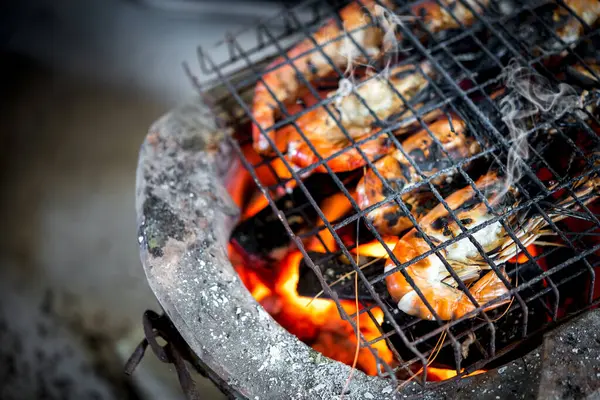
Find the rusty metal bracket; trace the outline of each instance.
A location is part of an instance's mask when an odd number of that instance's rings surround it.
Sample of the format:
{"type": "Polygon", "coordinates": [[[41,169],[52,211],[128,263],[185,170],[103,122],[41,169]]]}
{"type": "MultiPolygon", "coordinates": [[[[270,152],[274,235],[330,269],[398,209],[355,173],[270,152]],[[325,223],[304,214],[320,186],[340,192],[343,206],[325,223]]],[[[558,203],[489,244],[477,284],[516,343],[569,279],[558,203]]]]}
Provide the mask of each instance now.
{"type": "Polygon", "coordinates": [[[125,366],[125,373],[130,376],[140,363],[145,354],[146,350],[149,345],[156,357],[162,362],[175,365],[179,381],[187,400],[200,400],[201,398],[197,390],[195,382],[191,376],[185,361],[190,362],[196,369],[193,356],[189,348],[167,316],[163,314],[159,315],[150,309],[144,312],[142,320],[145,337],[136,348],[128,360],[125,366]],[[156,339],[161,338],[166,342],[162,347],[156,339]]]}

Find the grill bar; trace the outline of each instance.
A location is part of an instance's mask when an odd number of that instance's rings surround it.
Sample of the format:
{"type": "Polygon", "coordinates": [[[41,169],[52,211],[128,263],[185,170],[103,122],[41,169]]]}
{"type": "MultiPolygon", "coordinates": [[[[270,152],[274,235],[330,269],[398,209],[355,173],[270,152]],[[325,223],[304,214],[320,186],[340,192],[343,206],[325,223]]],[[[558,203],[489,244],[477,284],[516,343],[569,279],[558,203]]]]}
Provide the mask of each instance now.
{"type": "MultiPolygon", "coordinates": [[[[467,27],[455,14],[456,9],[436,0],[436,4],[454,19],[460,33],[442,38],[431,32],[412,10],[413,2],[403,2],[394,11],[401,15],[410,14],[421,32],[430,38],[424,42],[406,23],[397,26],[404,40],[411,45],[411,56],[400,62],[410,62],[425,80],[436,101],[418,109],[387,80],[388,86],[404,105],[405,113],[425,130],[453,165],[428,176],[404,149],[394,132],[403,121],[382,121],[358,93],[354,93],[370,114],[379,130],[367,138],[356,140],[328,108],[324,108],[346,138],[348,145],[323,158],[296,122],[301,116],[332,103],[334,99],[325,99],[292,115],[263,78],[263,74],[285,65],[294,69],[300,82],[315,98],[319,98],[318,89],[302,75],[294,62],[311,52],[318,52],[330,63],[335,74],[341,77],[345,75],[322,48],[342,36],[320,45],[312,35],[311,28],[318,25],[320,11],[316,2],[308,1],[298,8],[312,7],[313,17],[307,25],[298,19],[297,8],[288,8],[281,16],[288,28],[281,34],[273,34],[267,24],[260,24],[257,30],[257,46],[245,49],[235,34],[226,39],[230,59],[217,64],[204,50],[198,53],[202,71],[216,75],[215,80],[224,84],[251,124],[258,125],[241,93],[244,88],[261,81],[275,100],[283,117],[271,127],[259,129],[293,178],[279,180],[270,187],[262,186],[255,169],[266,164],[275,172],[267,159],[252,165],[235,139],[232,146],[260,190],[317,277],[328,297],[335,301],[341,317],[355,329],[354,317],[367,312],[381,333],[381,337],[368,341],[361,335],[362,345],[368,348],[384,371],[379,374],[395,379],[395,373],[401,369],[421,383],[426,382],[429,351],[421,351],[418,346],[445,332],[448,338],[442,347],[453,346],[458,377],[511,351],[518,343],[496,349],[497,321],[490,319],[440,251],[467,237],[481,257],[508,289],[507,294],[493,301],[514,298],[510,313],[520,310],[520,339],[526,339],[559,322],[561,287],[583,275],[589,276],[587,308],[598,302],[594,297],[596,264],[587,259],[600,249],[600,244],[582,250],[578,243],[584,233],[573,235],[559,228],[539,202],[565,189],[578,205],[580,215],[595,225],[588,233],[600,226],[600,220],[570,187],[578,180],[597,173],[598,169],[554,119],[523,134],[528,138],[552,128],[576,154],[587,162],[589,170],[565,180],[534,147],[530,146],[531,158],[542,164],[560,183],[549,189],[529,164],[523,164],[524,175],[539,188],[532,194],[519,182],[513,184],[524,200],[506,212],[497,213],[476,184],[466,167],[473,161],[492,159],[500,172],[507,172],[505,159],[517,139],[510,139],[480,108],[483,102],[490,104],[497,113],[501,111],[490,95],[490,89],[498,85],[498,78],[477,82],[478,71],[464,65],[468,58],[453,52],[452,47],[464,39],[472,42],[476,53],[485,55],[496,68],[507,65],[486,43],[494,39],[523,67],[541,72],[556,86],[559,82],[545,60],[564,53],[578,62],[600,81],[595,72],[575,50],[573,43],[566,43],[536,11],[553,1],[525,2],[507,15],[492,15],[475,11],[472,0],[456,0],[472,13],[476,21],[467,27]],[[302,240],[317,234],[325,230],[329,232],[375,302],[352,314],[346,313],[326,279],[305,250],[302,240]],[[405,268],[434,254],[437,256],[449,274],[474,305],[476,309],[455,321],[442,321],[405,268]],[[415,339],[407,337],[406,330],[419,324],[416,320],[399,324],[389,307],[372,286],[399,271],[434,316],[437,327],[415,339]],[[400,263],[366,215],[387,203],[395,203],[403,212],[431,249],[405,263],[400,263]],[[533,256],[505,220],[511,216],[533,208],[544,220],[552,232],[576,255],[545,270],[540,267],[539,261],[548,257],[555,249],[533,256]],[[368,169],[372,170],[390,195],[384,200],[361,210],[348,189],[329,166],[329,162],[346,152],[357,150],[368,169]],[[472,133],[478,130],[472,119],[486,131],[475,136],[484,146],[481,152],[464,159],[453,160],[429,127],[424,115],[438,108],[451,121],[451,114],[463,116],[466,109],[471,116],[463,119],[472,133]],[[498,222],[530,265],[535,265],[536,275],[516,285],[508,280],[473,235],[498,222]],[[462,232],[438,245],[432,242],[401,199],[403,195],[418,188],[427,188],[447,211],[462,232]],[[371,280],[366,277],[336,231],[353,223],[363,224],[389,255],[397,267],[371,280]],[[472,189],[493,217],[475,228],[468,228],[461,222],[432,180],[451,172],[457,173],[472,189]],[[399,150],[421,178],[419,182],[396,192],[374,165],[377,159],[371,161],[360,147],[365,143],[383,136],[399,150]],[[286,184],[289,180],[294,180],[324,224],[299,235],[294,234],[270,192],[286,184]],[[301,177],[320,167],[324,168],[353,207],[352,214],[334,223],[328,219],[302,182],[301,177]],[[319,161],[307,167],[295,170],[266,133],[288,125],[293,126],[319,161]],[[527,43],[504,26],[518,16],[527,15],[560,45],[538,55],[533,51],[535,43],[527,43]],[[461,339],[484,328],[490,333],[488,344],[474,341],[485,358],[462,371],[461,339]],[[252,57],[270,46],[283,59],[279,66],[264,69],[252,61],[252,57]],[[290,58],[282,41],[293,36],[311,42],[313,47],[300,54],[290,58]],[[538,299],[551,321],[548,325],[530,327],[529,308],[538,299]],[[396,357],[398,364],[395,368],[381,360],[371,346],[384,339],[396,357]],[[234,83],[223,70],[242,61],[250,76],[234,83]],[[578,262],[585,268],[571,276],[557,280],[553,275],[578,262]],[[404,361],[391,340],[395,336],[415,356],[404,361]],[[375,307],[380,308],[392,330],[387,332],[375,319],[371,310],[375,307]],[[456,327],[475,316],[483,320],[469,330],[453,331],[456,327]],[[548,286],[533,295],[525,295],[526,291],[545,281],[548,286]],[[457,72],[461,78],[477,83],[471,88],[462,88],[457,80],[457,72]],[[427,62],[435,71],[434,78],[423,70],[421,62],[427,62]],[[419,378],[410,366],[416,363],[424,367],[419,378]],[[482,30],[490,35],[484,42],[478,35],[482,30]],[[552,298],[551,305],[542,300],[552,298]]],[[[578,19],[586,29],[577,42],[598,39],[598,32],[593,30],[562,0],[555,2],[578,19]]],[[[573,113],[576,122],[595,144],[600,143],[595,131],[579,114],[573,113]]],[[[378,64],[350,34],[349,39],[370,65],[378,64]]],[[[328,4],[327,17],[332,17],[342,27],[341,19],[328,4]]],[[[596,116],[585,111],[592,123],[600,124],[596,116]]],[[[516,278],[523,267],[517,265],[513,273],[516,278]]],[[[371,15],[371,26],[377,26],[376,17],[371,15]]],[[[477,2],[478,6],[485,10],[484,4],[477,2]]]]}
{"type": "MultiPolygon", "coordinates": [[[[322,275],[318,274],[318,269],[314,264],[306,252],[301,242],[296,238],[287,221],[281,219],[288,233],[293,239],[307,261],[307,263],[317,274],[322,285],[328,296],[335,300],[340,316],[351,324],[351,325],[356,330],[356,325],[349,317],[340,304],[336,294],[331,291],[322,275]]],[[[307,198],[327,227],[332,233],[338,245],[342,243],[338,235],[332,229],[330,224],[327,219],[304,186],[300,178],[292,169],[281,153],[277,150],[278,156],[283,159],[286,166],[305,194],[307,198]]],[[[244,165],[250,172],[256,184],[260,186],[260,180],[247,161],[242,151],[237,142],[233,141],[232,145],[237,152],[244,165]]],[[[252,114],[240,96],[230,83],[228,79],[217,71],[218,76],[232,92],[233,96],[241,103],[250,117],[252,114]]],[[[358,207],[339,179],[338,179],[329,168],[329,172],[333,177],[339,187],[353,203],[353,208],[358,209],[358,207]]],[[[261,187],[261,191],[268,201],[274,212],[278,214],[279,212],[272,197],[265,189],[261,187]]],[[[369,347],[372,354],[386,369],[391,376],[394,376],[390,367],[380,359],[375,351],[369,347]]],[[[371,289],[373,296],[385,311],[385,306],[377,294],[371,289]]],[[[362,274],[356,264],[354,266],[362,280],[366,282],[366,278],[362,274]]],[[[352,260],[350,253],[346,250],[344,254],[352,260]]],[[[410,346],[408,339],[404,339],[408,346],[410,346]]],[[[275,144],[269,139],[271,147],[275,144]]],[[[209,56],[205,56],[206,60],[210,60],[209,56]]],[[[364,343],[364,337],[360,338],[364,343]]],[[[393,317],[389,314],[388,318],[393,317]]],[[[420,361],[425,361],[425,358],[420,361]]]]}

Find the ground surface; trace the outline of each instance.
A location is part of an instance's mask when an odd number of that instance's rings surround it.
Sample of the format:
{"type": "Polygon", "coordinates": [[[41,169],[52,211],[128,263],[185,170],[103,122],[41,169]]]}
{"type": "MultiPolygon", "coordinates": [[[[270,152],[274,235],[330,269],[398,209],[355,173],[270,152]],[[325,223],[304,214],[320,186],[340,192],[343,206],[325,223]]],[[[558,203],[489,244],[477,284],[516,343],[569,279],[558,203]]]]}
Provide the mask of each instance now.
{"type": "MultiPolygon", "coordinates": [[[[3,103],[0,112],[0,148],[1,178],[0,217],[4,229],[0,243],[0,361],[0,398],[62,398],[88,398],[117,399],[138,397],[121,374],[122,362],[141,337],[141,313],[148,308],[158,309],[141,268],[136,240],[134,202],[135,169],[139,147],[151,123],[178,102],[186,100],[194,93],[180,68],[183,61],[195,62],[195,45],[216,42],[227,29],[238,29],[240,21],[214,17],[202,19],[198,14],[167,14],[124,1],[78,1],[35,1],[16,2],[3,10],[0,33],[3,103]]],[[[174,384],[175,373],[149,355],[136,375],[157,399],[179,399],[180,391],[174,384]]],[[[204,398],[221,398],[211,385],[202,384],[204,398]]]]}

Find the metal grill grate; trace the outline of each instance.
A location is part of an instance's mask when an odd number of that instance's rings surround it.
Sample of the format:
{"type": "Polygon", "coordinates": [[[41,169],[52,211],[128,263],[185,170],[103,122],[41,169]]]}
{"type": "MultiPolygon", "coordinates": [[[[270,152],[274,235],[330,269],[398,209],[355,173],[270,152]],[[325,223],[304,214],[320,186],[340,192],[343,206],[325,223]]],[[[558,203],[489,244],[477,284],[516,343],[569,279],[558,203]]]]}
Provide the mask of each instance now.
{"type": "MultiPolygon", "coordinates": [[[[600,248],[585,241],[600,225],[597,215],[576,196],[571,187],[576,180],[596,173],[598,169],[585,152],[569,135],[575,127],[594,147],[598,146],[597,130],[600,123],[594,114],[583,109],[569,114],[571,123],[567,126],[554,118],[531,128],[526,134],[529,139],[539,132],[550,129],[563,139],[567,150],[587,162],[587,172],[565,177],[538,149],[530,146],[531,157],[525,165],[524,176],[531,185],[514,184],[525,199],[517,206],[498,215],[475,184],[466,165],[487,158],[505,173],[507,155],[515,139],[507,136],[505,126],[492,119],[490,113],[500,115],[500,110],[490,94],[500,83],[497,76],[480,79],[481,66],[502,69],[509,59],[517,59],[521,65],[546,77],[554,86],[560,83],[548,61],[560,55],[578,62],[599,80],[580,54],[579,47],[600,42],[600,32],[587,27],[575,44],[563,42],[540,10],[549,5],[564,8],[585,26],[585,22],[563,1],[535,1],[513,4],[509,13],[502,13],[498,1],[487,7],[473,0],[457,0],[475,16],[475,22],[469,26],[463,25],[448,2],[430,1],[445,10],[460,26],[450,34],[435,34],[428,31],[417,15],[412,14],[414,23],[397,25],[411,60],[428,62],[436,73],[435,79],[420,71],[429,84],[432,95],[425,106],[418,107],[391,86],[408,111],[404,118],[414,117],[442,150],[442,145],[431,131],[424,117],[430,110],[441,110],[449,119],[458,114],[482,144],[482,151],[427,176],[402,148],[401,141],[393,133],[401,123],[398,119],[381,121],[374,111],[370,111],[380,129],[373,136],[357,141],[339,124],[350,145],[323,159],[296,123],[299,117],[333,100],[326,99],[297,113],[289,113],[285,104],[278,103],[283,118],[261,133],[274,145],[267,132],[287,126],[293,125],[318,159],[317,163],[295,170],[278,149],[275,157],[282,159],[291,176],[270,187],[261,186],[256,168],[270,165],[268,158],[254,164],[242,152],[243,137],[231,142],[246,169],[250,172],[275,213],[281,217],[287,232],[304,256],[306,264],[314,271],[326,295],[336,301],[341,316],[355,328],[354,315],[348,315],[339,302],[337,294],[330,288],[331,282],[316,265],[324,259],[313,260],[301,241],[328,229],[341,250],[328,258],[341,253],[347,258],[372,301],[363,305],[362,313],[368,313],[382,335],[368,342],[362,337],[362,345],[370,348],[381,367],[381,376],[395,378],[399,372],[411,376],[415,375],[415,366],[425,366],[419,381],[427,380],[427,365],[437,339],[444,331],[447,336],[442,349],[452,355],[457,376],[462,376],[502,358],[529,339],[562,321],[599,303],[600,299],[595,291],[596,253],[600,248]],[[395,305],[373,287],[394,273],[401,271],[434,316],[434,310],[404,268],[435,253],[464,292],[470,292],[439,252],[464,238],[468,238],[485,261],[510,290],[514,300],[504,318],[491,318],[469,294],[477,310],[457,320],[432,322],[400,317],[395,305]],[[392,250],[365,215],[390,202],[397,204],[432,249],[403,265],[393,254],[392,250]],[[344,182],[331,169],[328,162],[353,149],[359,150],[367,169],[373,170],[390,195],[384,200],[361,210],[344,182]],[[430,240],[401,199],[402,195],[417,188],[428,189],[446,209],[463,232],[438,246],[430,240]],[[383,135],[401,152],[423,179],[408,188],[396,192],[360,148],[361,144],[383,135]],[[452,172],[472,187],[494,217],[470,230],[457,218],[433,178],[452,172]],[[397,266],[394,270],[368,277],[355,261],[355,257],[336,232],[355,223],[365,228],[383,246],[397,266]],[[472,235],[496,222],[500,223],[528,261],[514,268],[510,282],[501,275],[500,270],[472,235]],[[300,177],[323,167],[353,207],[352,214],[339,221],[329,221],[300,177]],[[566,248],[546,247],[540,254],[532,255],[506,222],[506,217],[524,210],[538,212],[566,248]],[[566,190],[579,206],[578,216],[591,223],[591,227],[575,235],[560,224],[554,223],[544,208],[544,198],[566,190]],[[295,181],[308,201],[293,210],[280,211],[272,194],[277,188],[283,188],[289,179],[295,181]],[[294,233],[284,216],[292,212],[302,212],[303,208],[312,208],[324,223],[300,235],[294,233]],[[558,45],[542,50],[513,28],[528,23],[537,30],[538,38],[553,38],[558,45]],[[481,356],[465,367],[460,343],[475,332],[474,346],[481,356]],[[587,291],[585,302],[567,313],[560,309],[565,296],[571,296],[573,290],[587,291]],[[371,346],[382,339],[386,341],[397,361],[397,365],[389,365],[379,358],[371,346]],[[558,184],[552,186],[538,177],[540,167],[546,169],[558,184]],[[383,310],[386,322],[379,325],[371,312],[374,306],[383,310]],[[511,342],[501,339],[508,328],[517,333],[511,342]],[[459,54],[454,50],[466,42],[470,47],[468,54],[459,54]],[[480,55],[484,63],[470,64],[470,54],[480,55]],[[458,78],[475,82],[471,87],[463,88],[458,78]],[[553,261],[547,270],[540,266],[541,260],[553,261]],[[477,13],[473,5],[485,8],[486,13],[477,13]],[[586,287],[572,287],[585,281],[586,287]],[[528,276],[521,275],[527,266],[528,276]],[[515,326],[507,327],[507,320],[515,326]]],[[[296,42],[308,38],[315,46],[309,51],[325,53],[311,35],[327,18],[340,18],[329,4],[312,0],[294,8],[287,9],[273,19],[258,25],[254,38],[248,31],[229,36],[220,46],[227,46],[229,57],[221,62],[214,61],[207,51],[199,50],[200,64],[205,75],[215,78],[202,87],[224,86],[226,90],[219,93],[213,91],[211,101],[222,110],[228,110],[226,118],[241,130],[254,120],[248,95],[264,73],[264,54],[273,52],[284,57],[288,65],[303,55],[290,59],[285,51],[296,42]]],[[[411,15],[414,2],[397,0],[394,13],[401,16],[411,15]]],[[[298,73],[299,81],[318,99],[319,87],[298,73]]],[[[362,50],[371,66],[382,64],[371,58],[362,50]]],[[[334,65],[333,70],[342,78],[344,72],[334,65]]]]}

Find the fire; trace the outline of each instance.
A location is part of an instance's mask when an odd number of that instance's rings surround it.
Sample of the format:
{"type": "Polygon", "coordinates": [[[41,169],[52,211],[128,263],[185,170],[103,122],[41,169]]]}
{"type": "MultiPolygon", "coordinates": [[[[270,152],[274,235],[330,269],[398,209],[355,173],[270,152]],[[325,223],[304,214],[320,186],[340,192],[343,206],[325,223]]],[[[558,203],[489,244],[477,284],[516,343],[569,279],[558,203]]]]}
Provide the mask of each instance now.
{"type": "MultiPolygon", "coordinates": [[[[516,263],[521,264],[525,263],[529,261],[529,259],[525,253],[521,252],[515,257],[512,258],[507,262],[512,263],[516,263]]],[[[536,246],[532,244],[526,247],[528,253],[533,257],[538,256],[539,252],[536,246]]]]}
{"type": "MultiPolygon", "coordinates": [[[[350,365],[353,363],[357,346],[356,333],[350,324],[341,318],[336,304],[333,300],[300,296],[297,291],[302,253],[296,249],[290,249],[287,255],[280,261],[265,268],[260,268],[255,265],[248,265],[249,261],[237,253],[234,246],[228,245],[230,259],[243,283],[252,295],[279,324],[302,341],[325,356],[350,365]]],[[[253,187],[251,176],[241,169],[238,174],[231,174],[227,186],[233,198],[241,208],[243,219],[251,217],[268,205],[266,198],[256,190],[248,192],[253,187]]],[[[386,341],[380,340],[370,345],[371,349],[366,346],[359,349],[356,367],[369,375],[377,375],[380,371],[371,350],[375,351],[378,357],[389,365],[394,366],[396,361],[386,341]]],[[[358,323],[362,336],[369,342],[381,337],[381,333],[377,326],[383,324],[384,314],[381,309],[375,307],[370,309],[374,319],[366,312],[360,313],[358,323]]],[[[333,221],[348,213],[351,209],[350,201],[342,194],[336,194],[319,204],[328,221],[333,221]]],[[[319,233],[323,242],[311,238],[306,244],[307,250],[315,251],[336,250],[337,246],[329,230],[325,230],[319,233]]],[[[358,246],[353,252],[364,256],[379,257],[388,257],[387,253],[378,240],[358,246]]],[[[428,380],[441,380],[456,376],[456,371],[429,367],[428,380]]],[[[340,305],[348,315],[354,315],[358,312],[355,300],[341,300],[340,305]]],[[[392,250],[398,238],[388,237],[383,240],[392,250]]],[[[261,176],[261,181],[268,181],[268,176],[261,176]]],[[[318,221],[316,226],[323,226],[323,221],[318,221]]]]}
{"type": "MultiPolygon", "coordinates": [[[[283,180],[290,179],[292,176],[290,171],[282,160],[278,158],[265,162],[257,152],[253,148],[251,144],[242,145],[242,151],[247,161],[255,166],[255,172],[261,184],[266,187],[271,187],[279,183],[283,180]]],[[[242,165],[240,159],[235,159],[226,179],[226,188],[233,199],[240,208],[244,209],[244,195],[251,193],[251,188],[255,186],[251,175],[242,165]]],[[[279,192],[292,189],[296,186],[294,180],[287,182],[284,189],[281,185],[278,189],[279,192]]]]}
{"type": "Polygon", "coordinates": [[[248,206],[245,209],[242,215],[242,221],[253,216],[263,209],[269,205],[268,201],[266,197],[260,192],[256,192],[249,202],[248,206]]]}
{"type": "MultiPolygon", "coordinates": [[[[320,206],[323,213],[328,219],[330,221],[335,221],[351,210],[352,206],[349,200],[344,193],[338,193],[326,199],[320,206]]],[[[319,233],[322,243],[316,235],[306,248],[309,250],[320,252],[333,251],[337,248],[336,242],[333,236],[329,230],[325,229],[319,233]]],[[[324,225],[323,220],[319,219],[316,225],[320,227],[324,225]]]]}
{"type": "MultiPolygon", "coordinates": [[[[298,251],[292,251],[278,265],[275,278],[271,284],[266,283],[254,272],[242,265],[235,266],[242,280],[253,296],[274,318],[281,325],[301,340],[309,344],[316,350],[326,356],[348,364],[352,364],[356,345],[356,337],[352,326],[341,318],[334,302],[327,299],[314,299],[298,295],[296,288],[299,277],[299,266],[303,255],[298,251]]],[[[378,371],[375,359],[368,348],[360,348],[357,367],[369,375],[376,375],[378,371]]],[[[366,340],[372,340],[380,336],[378,329],[367,313],[362,313],[359,317],[360,329],[366,340]]],[[[371,346],[383,360],[390,364],[394,361],[392,353],[384,341],[379,341],[371,346]]],[[[357,311],[354,301],[341,301],[342,308],[349,314],[353,314],[357,311]]],[[[371,312],[380,325],[383,321],[383,312],[377,308],[373,308],[371,312]]]]}
{"type": "MultiPolygon", "coordinates": [[[[365,256],[377,258],[389,258],[389,254],[383,246],[378,240],[358,246],[351,251],[355,254],[358,254],[362,256],[365,256]]],[[[399,238],[389,237],[384,237],[383,240],[390,250],[393,250],[399,238]]]]}
{"type": "MultiPolygon", "coordinates": [[[[431,367],[427,367],[428,381],[440,381],[447,380],[453,378],[457,376],[456,370],[452,369],[439,368],[431,367]]],[[[486,370],[477,370],[469,374],[464,375],[465,378],[481,374],[487,372],[486,370]]],[[[462,368],[461,373],[465,370],[462,368]]]]}
{"type": "Polygon", "coordinates": [[[243,208],[246,200],[247,189],[251,188],[252,182],[252,177],[245,169],[241,168],[241,161],[237,158],[233,160],[233,161],[226,178],[226,188],[232,199],[239,208],[243,208]]]}

